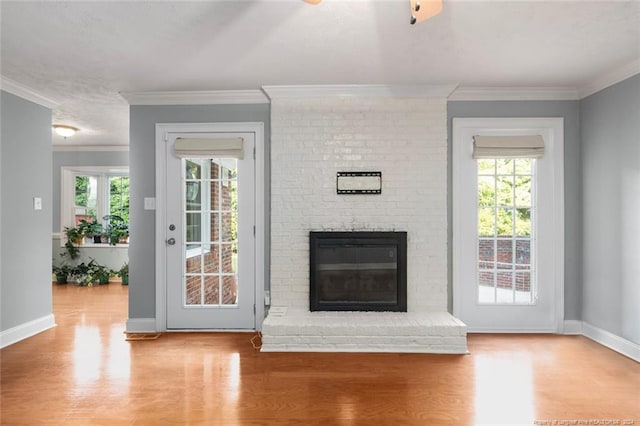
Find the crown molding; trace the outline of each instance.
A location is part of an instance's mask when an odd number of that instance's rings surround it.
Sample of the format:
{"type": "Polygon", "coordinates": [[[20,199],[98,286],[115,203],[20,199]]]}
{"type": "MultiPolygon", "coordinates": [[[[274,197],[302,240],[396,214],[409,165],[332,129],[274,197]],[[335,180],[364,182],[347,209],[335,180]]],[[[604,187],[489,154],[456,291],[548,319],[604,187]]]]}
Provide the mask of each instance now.
{"type": "Polygon", "coordinates": [[[14,95],[35,103],[50,109],[57,107],[60,103],[37,93],[37,92],[30,88],[14,81],[3,76],[0,76],[0,89],[14,95]]]}
{"type": "Polygon", "coordinates": [[[263,90],[271,100],[275,99],[290,98],[346,97],[372,97],[395,98],[419,98],[442,97],[446,98],[455,88],[456,84],[450,84],[446,85],[294,85],[272,86],[263,86],[263,90]]]}
{"type": "Polygon", "coordinates": [[[612,71],[598,78],[592,82],[580,88],[579,93],[581,99],[586,97],[635,75],[640,73],[640,58],[634,61],[612,71]]]}
{"type": "Polygon", "coordinates": [[[120,95],[131,105],[210,105],[233,104],[265,104],[270,102],[261,90],[221,90],[219,91],[171,91],[149,92],[120,92],[120,95]]]}
{"type": "Polygon", "coordinates": [[[117,151],[124,152],[129,152],[129,145],[52,145],[52,150],[55,152],[113,152],[117,151]]]}
{"type": "Polygon", "coordinates": [[[530,101],[535,100],[579,100],[579,95],[576,89],[569,87],[468,87],[460,86],[448,98],[449,101],[522,101],[526,100],[530,101]]]}

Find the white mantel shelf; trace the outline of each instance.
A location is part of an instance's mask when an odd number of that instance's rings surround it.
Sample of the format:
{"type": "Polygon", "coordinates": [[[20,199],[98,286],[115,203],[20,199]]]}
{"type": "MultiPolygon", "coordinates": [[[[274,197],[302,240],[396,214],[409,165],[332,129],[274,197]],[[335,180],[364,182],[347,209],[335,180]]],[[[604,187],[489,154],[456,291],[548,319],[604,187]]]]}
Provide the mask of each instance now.
{"type": "Polygon", "coordinates": [[[312,312],[288,309],[284,315],[268,315],[263,324],[262,352],[367,352],[412,353],[467,354],[466,325],[447,312],[408,313],[404,312],[312,312]]]}

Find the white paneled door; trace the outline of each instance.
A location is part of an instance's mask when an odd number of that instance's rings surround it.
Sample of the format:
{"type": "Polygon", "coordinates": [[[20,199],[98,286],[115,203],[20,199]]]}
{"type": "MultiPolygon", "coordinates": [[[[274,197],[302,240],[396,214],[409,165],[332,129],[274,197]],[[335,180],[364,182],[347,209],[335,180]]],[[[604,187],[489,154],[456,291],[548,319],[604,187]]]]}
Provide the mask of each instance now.
{"type": "Polygon", "coordinates": [[[467,324],[468,330],[474,332],[561,332],[563,314],[564,245],[563,186],[563,132],[562,119],[533,118],[529,119],[464,119],[454,119],[453,144],[453,270],[454,314],[467,324]],[[490,155],[484,152],[480,143],[483,137],[490,137],[501,144],[515,144],[508,149],[504,146],[497,146],[490,155]],[[523,153],[520,144],[539,139],[544,146],[523,153]]]}
{"type": "Polygon", "coordinates": [[[166,186],[164,231],[166,279],[166,329],[255,329],[255,323],[255,135],[251,133],[168,133],[166,139],[166,186]]]}

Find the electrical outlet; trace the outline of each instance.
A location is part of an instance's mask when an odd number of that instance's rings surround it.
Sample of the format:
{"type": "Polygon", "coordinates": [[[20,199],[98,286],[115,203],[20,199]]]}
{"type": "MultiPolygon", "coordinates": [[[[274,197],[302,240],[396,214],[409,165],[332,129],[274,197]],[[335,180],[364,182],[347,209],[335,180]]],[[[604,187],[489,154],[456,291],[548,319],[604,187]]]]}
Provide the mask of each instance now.
{"type": "Polygon", "coordinates": [[[265,291],[265,305],[269,306],[270,304],[270,291],[265,291]]]}
{"type": "Polygon", "coordinates": [[[42,210],[42,198],[40,197],[34,197],[33,200],[33,209],[36,210],[42,210]]]}

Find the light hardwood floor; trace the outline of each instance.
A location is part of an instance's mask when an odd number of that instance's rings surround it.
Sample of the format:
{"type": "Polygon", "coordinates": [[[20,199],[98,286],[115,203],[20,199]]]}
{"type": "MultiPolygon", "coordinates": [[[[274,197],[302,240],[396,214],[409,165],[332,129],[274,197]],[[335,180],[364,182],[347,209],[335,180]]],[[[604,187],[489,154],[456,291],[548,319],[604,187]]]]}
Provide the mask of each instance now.
{"type": "Polygon", "coordinates": [[[1,350],[1,424],[47,425],[52,424],[146,424],[251,424],[396,425],[555,424],[565,421],[586,421],[596,424],[640,424],[640,364],[582,337],[547,335],[469,335],[470,355],[260,353],[249,343],[253,333],[171,333],[152,341],[125,341],[124,326],[127,315],[127,288],[113,282],[106,286],[87,288],[54,285],[54,311],[57,327],[1,350]],[[620,423],[593,423],[613,420],[620,423]]]}

